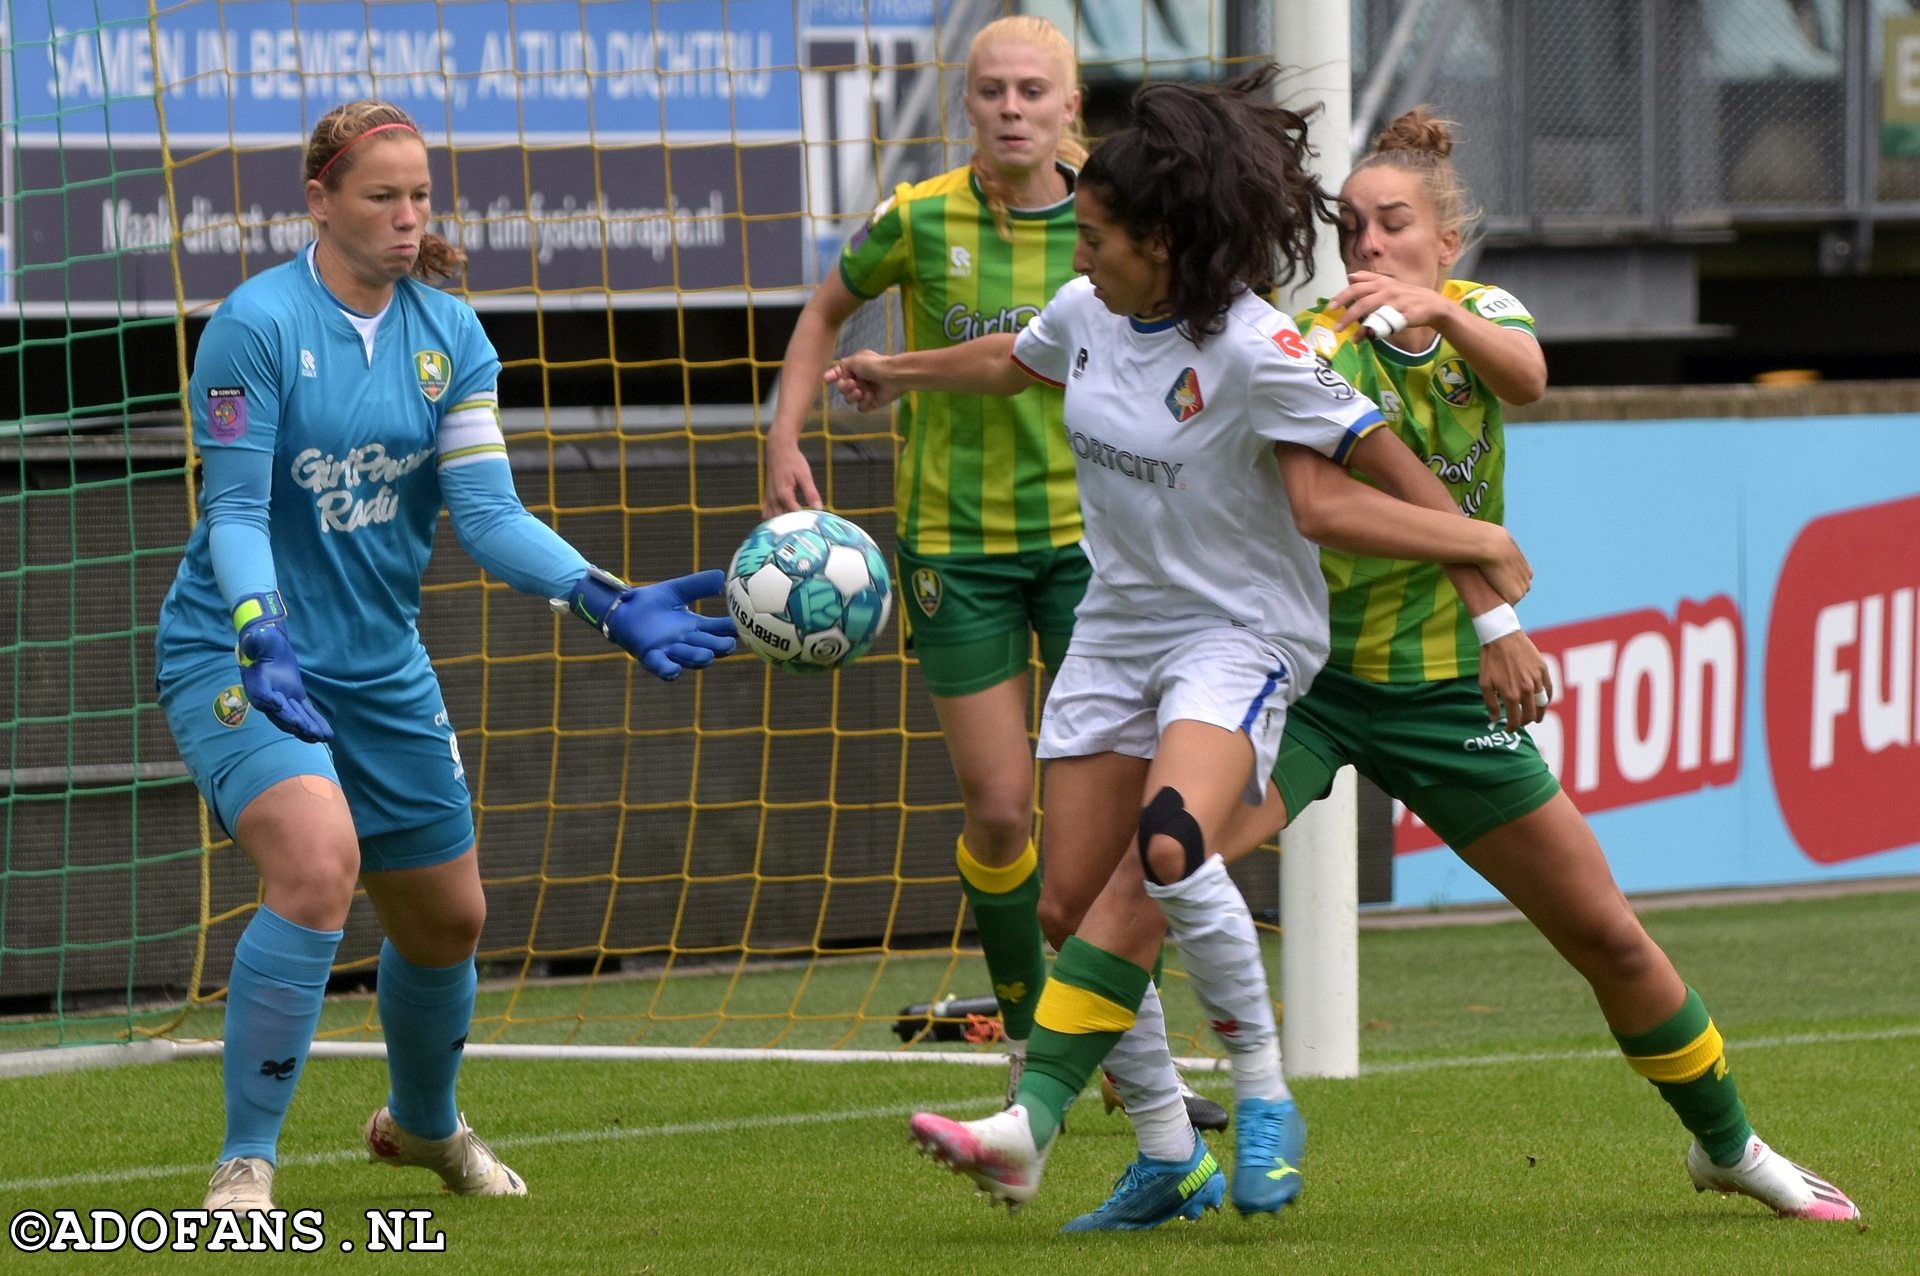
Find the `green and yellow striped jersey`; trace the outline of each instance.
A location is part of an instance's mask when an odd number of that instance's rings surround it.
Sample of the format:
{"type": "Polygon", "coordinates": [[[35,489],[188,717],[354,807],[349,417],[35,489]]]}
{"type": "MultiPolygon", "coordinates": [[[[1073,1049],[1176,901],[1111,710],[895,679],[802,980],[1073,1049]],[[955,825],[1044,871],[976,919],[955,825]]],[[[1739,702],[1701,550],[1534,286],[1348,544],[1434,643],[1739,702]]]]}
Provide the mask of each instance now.
{"type": "MultiPolygon", "coordinates": [[[[925,393],[910,394],[898,407],[897,426],[902,439],[895,487],[897,535],[915,553],[936,555],[1007,554],[1074,544],[1082,534],[1072,452],[1063,425],[1062,391],[1037,384],[1012,398],[925,393]]],[[[894,285],[901,287],[907,350],[937,349],[990,333],[1016,331],[1037,315],[1056,290],[1075,275],[1072,264],[1076,233],[1072,198],[1046,209],[1010,211],[1011,243],[1001,237],[969,168],[961,168],[918,184],[902,184],[842,250],[841,277],[854,294],[872,299],[894,285]]]]}
{"type": "MultiPolygon", "coordinates": [[[[1312,349],[1379,406],[1388,424],[1446,485],[1463,514],[1498,524],[1504,520],[1504,450],[1502,405],[1454,348],[1442,338],[1424,353],[1409,354],[1381,341],[1356,342],[1333,332],[1340,316],[1327,317],[1325,299],[1296,318],[1312,349]]],[[[1390,683],[1433,681],[1478,674],[1479,649],[1466,608],[1439,565],[1358,556],[1322,549],[1321,562],[1331,596],[1331,665],[1366,681],[1390,683]]],[[[1441,292],[1491,323],[1533,331],[1532,317],[1519,301],[1500,288],[1463,281],[1447,281],[1441,292]]]]}

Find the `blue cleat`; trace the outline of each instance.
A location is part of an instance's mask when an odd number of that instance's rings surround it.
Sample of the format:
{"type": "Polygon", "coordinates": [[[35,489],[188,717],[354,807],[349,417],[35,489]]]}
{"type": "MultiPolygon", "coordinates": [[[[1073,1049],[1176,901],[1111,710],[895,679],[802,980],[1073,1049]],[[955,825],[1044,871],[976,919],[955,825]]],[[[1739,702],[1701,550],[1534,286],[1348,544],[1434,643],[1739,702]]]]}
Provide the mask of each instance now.
{"type": "Polygon", "coordinates": [[[1306,1123],[1292,1100],[1245,1099],[1236,1104],[1234,1123],[1237,1131],[1232,1197],[1235,1208],[1240,1214],[1276,1213],[1298,1197],[1303,1187],[1301,1167],[1306,1139],[1306,1123]]]}
{"type": "Polygon", "coordinates": [[[1100,1208],[1071,1220],[1060,1230],[1070,1232],[1150,1230],[1174,1219],[1199,1220],[1205,1211],[1220,1209],[1225,1193],[1225,1179],[1218,1162],[1196,1133],[1194,1154],[1185,1161],[1175,1162],[1139,1156],[1117,1180],[1112,1195],[1100,1208]]]}

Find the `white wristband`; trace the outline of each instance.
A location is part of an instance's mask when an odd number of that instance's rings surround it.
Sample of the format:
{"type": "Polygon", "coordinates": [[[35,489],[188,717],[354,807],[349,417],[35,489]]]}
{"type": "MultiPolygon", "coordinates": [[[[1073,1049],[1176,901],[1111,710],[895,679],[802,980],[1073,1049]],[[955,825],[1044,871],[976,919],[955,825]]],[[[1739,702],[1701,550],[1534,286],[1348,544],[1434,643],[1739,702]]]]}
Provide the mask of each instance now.
{"type": "Polygon", "coordinates": [[[1520,630],[1521,626],[1513,606],[1504,603],[1487,612],[1473,617],[1472,624],[1479,643],[1483,647],[1503,637],[1520,630]]]}

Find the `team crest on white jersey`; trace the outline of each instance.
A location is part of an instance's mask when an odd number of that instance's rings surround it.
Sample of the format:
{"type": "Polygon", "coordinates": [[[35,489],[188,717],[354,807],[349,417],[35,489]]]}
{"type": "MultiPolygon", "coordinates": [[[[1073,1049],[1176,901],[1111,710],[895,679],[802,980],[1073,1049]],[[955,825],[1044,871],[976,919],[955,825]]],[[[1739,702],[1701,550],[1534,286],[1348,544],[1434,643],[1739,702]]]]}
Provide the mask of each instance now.
{"type": "Polygon", "coordinates": [[[451,361],[445,353],[434,350],[419,350],[414,355],[416,374],[421,391],[429,402],[438,402],[448,389],[451,379],[451,361]]]}
{"type": "Polygon", "coordinates": [[[970,253],[963,245],[952,245],[949,252],[950,266],[950,275],[957,276],[971,276],[973,270],[970,253]]]}
{"type": "Polygon", "coordinates": [[[1183,423],[1189,420],[1203,410],[1205,404],[1195,368],[1189,367],[1184,369],[1166,395],[1165,405],[1176,421],[1183,423]]]}
{"type": "Polygon", "coordinates": [[[941,578],[934,569],[925,566],[914,569],[911,579],[913,594],[917,605],[922,613],[929,617],[933,616],[940,606],[943,590],[941,578]]]}

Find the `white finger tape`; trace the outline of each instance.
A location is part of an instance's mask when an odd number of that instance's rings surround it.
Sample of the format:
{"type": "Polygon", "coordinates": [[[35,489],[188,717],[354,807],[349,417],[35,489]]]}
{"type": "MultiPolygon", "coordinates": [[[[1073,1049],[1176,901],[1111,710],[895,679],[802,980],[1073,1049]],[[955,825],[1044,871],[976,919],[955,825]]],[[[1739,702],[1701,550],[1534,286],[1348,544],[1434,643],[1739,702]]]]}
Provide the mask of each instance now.
{"type": "Polygon", "coordinates": [[[1550,695],[1548,691],[1544,690],[1539,690],[1534,693],[1533,700],[1536,708],[1544,709],[1548,707],[1550,703],[1550,695]]]}
{"type": "Polygon", "coordinates": [[[1405,316],[1391,305],[1383,304],[1370,313],[1362,322],[1362,326],[1373,338],[1380,339],[1404,330],[1408,325],[1405,316]]]}

